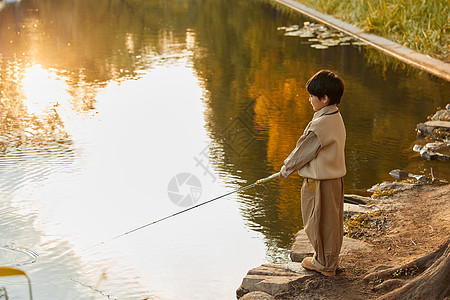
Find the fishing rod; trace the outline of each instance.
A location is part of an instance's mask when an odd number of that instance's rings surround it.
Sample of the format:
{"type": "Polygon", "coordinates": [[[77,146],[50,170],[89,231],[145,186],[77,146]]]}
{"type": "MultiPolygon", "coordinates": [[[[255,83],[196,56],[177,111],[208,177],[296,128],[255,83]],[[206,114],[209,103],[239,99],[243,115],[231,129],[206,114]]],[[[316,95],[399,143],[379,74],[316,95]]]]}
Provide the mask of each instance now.
{"type": "MultiPolygon", "coordinates": [[[[82,250],[79,252],[84,252],[94,248],[102,245],[106,243],[142,229],[160,222],[193,209],[220,199],[227,196],[237,192],[242,191],[269,181],[278,176],[278,172],[265,178],[257,180],[255,183],[245,186],[209,200],[190,207],[175,213],[151,222],[133,229],[109,239],[101,242],[89,247],[82,250]]],[[[31,282],[29,278],[25,272],[21,270],[9,267],[0,267],[0,277],[6,276],[10,276],[23,275],[27,278],[29,287],[29,296],[32,300],[31,282]]],[[[83,283],[77,280],[71,279],[74,281],[82,285],[84,285],[83,283]]],[[[67,255],[70,256],[74,255],[74,252],[67,255]]]]}
{"type": "MultiPolygon", "coordinates": [[[[267,182],[277,177],[279,173],[275,173],[265,178],[260,179],[253,183],[244,187],[242,187],[222,195],[204,202],[198,204],[177,212],[173,214],[167,216],[156,220],[138,227],[116,236],[109,239],[101,242],[89,247],[82,250],[79,252],[84,252],[96,247],[100,246],[106,243],[124,236],[142,229],[173,217],[204,205],[220,199],[227,196],[240,191],[243,191],[250,188],[267,182]]],[[[70,254],[70,256],[74,254],[70,254]]]]}

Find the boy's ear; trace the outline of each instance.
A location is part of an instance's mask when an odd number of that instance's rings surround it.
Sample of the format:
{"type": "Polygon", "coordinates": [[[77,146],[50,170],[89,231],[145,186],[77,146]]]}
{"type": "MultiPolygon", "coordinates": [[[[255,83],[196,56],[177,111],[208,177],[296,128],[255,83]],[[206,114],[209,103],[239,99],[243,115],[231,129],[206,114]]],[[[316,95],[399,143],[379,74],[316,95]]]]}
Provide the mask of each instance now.
{"type": "Polygon", "coordinates": [[[330,101],[329,97],[326,95],[319,100],[326,105],[329,105],[330,101]]]}

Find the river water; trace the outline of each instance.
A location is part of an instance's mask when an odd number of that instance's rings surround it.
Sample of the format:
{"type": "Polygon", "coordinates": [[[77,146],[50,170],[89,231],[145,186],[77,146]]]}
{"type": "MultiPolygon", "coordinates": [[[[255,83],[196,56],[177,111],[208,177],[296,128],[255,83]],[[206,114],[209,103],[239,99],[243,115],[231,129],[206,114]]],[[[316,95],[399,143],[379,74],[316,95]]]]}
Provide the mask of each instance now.
{"type": "MultiPolygon", "coordinates": [[[[27,272],[31,280],[34,299],[232,299],[247,271],[263,263],[285,261],[295,232],[302,227],[299,198],[301,179],[298,175],[243,191],[115,239],[110,239],[199,202],[205,201],[247,185],[278,170],[313,114],[304,85],[309,77],[321,68],[336,70],[346,82],[347,90],[340,106],[348,134],[346,153],[348,172],[345,178],[345,193],[366,194],[366,188],[389,178],[388,171],[399,167],[415,174],[433,168],[436,178],[449,178],[445,163],[423,161],[412,149],[415,141],[415,126],[449,101],[450,87],[449,83],[409,68],[352,41],[326,49],[314,49],[309,37],[287,36],[283,26],[302,25],[310,19],[266,1],[194,0],[97,0],[23,0],[0,2],[0,265],[17,267],[27,272]]],[[[1,277],[0,284],[12,299],[27,299],[27,287],[25,277],[1,277]]]]}

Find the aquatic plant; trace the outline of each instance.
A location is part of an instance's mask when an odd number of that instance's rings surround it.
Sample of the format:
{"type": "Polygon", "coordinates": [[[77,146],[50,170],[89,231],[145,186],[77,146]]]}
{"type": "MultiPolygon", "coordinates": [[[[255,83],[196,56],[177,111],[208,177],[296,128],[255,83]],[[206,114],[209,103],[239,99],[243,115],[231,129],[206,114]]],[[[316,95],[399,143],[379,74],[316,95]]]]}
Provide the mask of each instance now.
{"type": "Polygon", "coordinates": [[[312,48],[319,49],[326,49],[330,47],[339,45],[343,46],[347,46],[351,44],[357,46],[362,46],[366,45],[366,44],[338,31],[338,30],[328,27],[322,24],[318,24],[309,22],[304,22],[302,27],[295,25],[279,27],[276,29],[285,31],[285,36],[294,36],[304,38],[308,38],[308,42],[310,42],[312,48]]]}

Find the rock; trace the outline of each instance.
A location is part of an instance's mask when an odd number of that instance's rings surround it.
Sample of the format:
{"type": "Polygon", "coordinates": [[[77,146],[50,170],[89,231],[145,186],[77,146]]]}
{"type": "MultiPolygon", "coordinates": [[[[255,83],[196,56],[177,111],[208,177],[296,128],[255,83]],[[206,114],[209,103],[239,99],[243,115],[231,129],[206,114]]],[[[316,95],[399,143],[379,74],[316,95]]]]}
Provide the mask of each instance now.
{"type": "Polygon", "coordinates": [[[340,255],[346,255],[351,252],[361,250],[366,248],[370,246],[369,245],[361,240],[349,238],[344,236],[341,250],[340,255]]]}
{"type": "Polygon", "coordinates": [[[450,153],[450,144],[445,142],[435,142],[431,143],[427,143],[425,146],[417,145],[413,146],[413,151],[418,152],[419,152],[422,157],[423,158],[427,160],[450,160],[450,156],[446,154],[440,153],[442,152],[446,153],[450,153]]]}
{"type": "Polygon", "coordinates": [[[415,175],[404,171],[399,169],[397,169],[389,172],[390,175],[394,178],[400,180],[404,180],[410,177],[413,178],[414,178],[420,182],[427,183],[425,182],[430,182],[433,180],[422,175],[415,175]]]}
{"type": "MultiPolygon", "coordinates": [[[[238,299],[249,300],[254,299],[266,300],[275,299],[271,296],[274,296],[290,292],[293,287],[303,284],[314,276],[321,276],[319,273],[306,270],[300,264],[304,257],[313,255],[313,249],[308,239],[304,230],[300,230],[295,236],[295,241],[290,253],[292,262],[283,265],[275,264],[264,264],[259,267],[250,270],[237,290],[236,295],[238,299]]],[[[344,237],[341,254],[346,254],[350,251],[359,250],[369,246],[361,241],[344,237]]]]}
{"type": "Polygon", "coordinates": [[[419,137],[423,138],[427,137],[435,139],[443,140],[449,137],[450,135],[450,121],[428,121],[424,123],[419,123],[416,127],[418,134],[419,137]]]}
{"type": "MultiPolygon", "coordinates": [[[[301,262],[305,257],[312,256],[314,252],[313,248],[310,243],[307,237],[306,233],[303,229],[299,230],[295,236],[295,240],[290,252],[290,257],[293,262],[301,262]]],[[[359,250],[369,246],[368,244],[363,242],[359,240],[353,239],[344,236],[341,250],[341,254],[345,254],[353,250],[359,250]]]]}
{"type": "Polygon", "coordinates": [[[290,257],[291,261],[296,262],[300,262],[306,257],[311,256],[314,254],[314,250],[307,237],[306,233],[303,228],[302,230],[298,231],[295,236],[295,240],[291,248],[290,253],[290,257]]]}
{"type": "Polygon", "coordinates": [[[413,151],[415,152],[419,152],[420,154],[420,152],[423,148],[425,146],[421,145],[417,145],[417,144],[413,146],[413,151]]]}
{"type": "Polygon", "coordinates": [[[275,300],[275,298],[271,295],[264,292],[258,291],[254,291],[256,292],[251,292],[246,294],[239,299],[241,300],[275,300]]]}
{"type": "Polygon", "coordinates": [[[402,170],[398,169],[388,172],[394,178],[399,180],[403,180],[408,178],[408,173],[402,170]]]}
{"type": "Polygon", "coordinates": [[[430,161],[433,160],[443,160],[445,161],[450,160],[450,156],[445,155],[430,149],[425,149],[420,152],[420,153],[422,157],[423,158],[430,161]]]}
{"type": "Polygon", "coordinates": [[[298,284],[315,275],[312,273],[301,268],[299,272],[294,272],[289,269],[288,265],[264,264],[259,267],[250,270],[243,280],[241,285],[236,292],[237,298],[240,298],[246,294],[257,291],[263,292],[273,296],[282,293],[288,292],[293,286],[298,284]]]}
{"type": "Polygon", "coordinates": [[[346,203],[344,203],[344,215],[348,216],[357,213],[361,213],[366,214],[374,212],[378,210],[380,210],[374,206],[358,205],[346,203]]]}
{"type": "Polygon", "coordinates": [[[354,204],[361,204],[365,205],[366,204],[375,202],[375,200],[369,197],[365,197],[357,195],[349,194],[345,194],[344,197],[344,202],[346,202],[354,204]]]}
{"type": "Polygon", "coordinates": [[[431,119],[433,121],[450,121],[450,104],[447,104],[445,109],[440,110],[435,113],[431,119]]]}
{"type": "Polygon", "coordinates": [[[432,182],[433,181],[432,179],[422,175],[417,175],[409,174],[409,176],[414,178],[418,181],[424,183],[432,182]]]}
{"type": "Polygon", "coordinates": [[[372,193],[376,191],[380,192],[385,191],[400,191],[412,189],[415,185],[415,184],[400,182],[382,182],[384,183],[377,184],[373,186],[369,189],[367,191],[372,193]]]}
{"type": "Polygon", "coordinates": [[[289,270],[295,273],[304,274],[306,270],[303,267],[300,262],[294,262],[290,261],[286,266],[289,270]]]}
{"type": "Polygon", "coordinates": [[[443,142],[431,142],[433,143],[428,143],[424,146],[427,148],[433,150],[438,150],[446,146],[447,146],[447,144],[443,142]]]}

